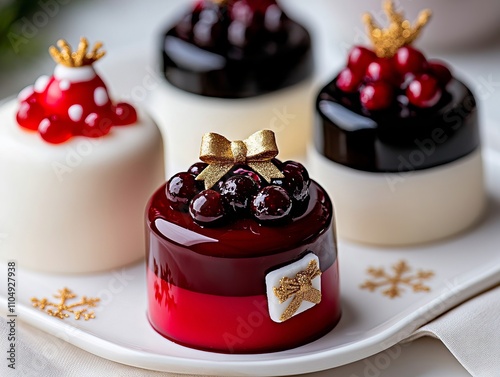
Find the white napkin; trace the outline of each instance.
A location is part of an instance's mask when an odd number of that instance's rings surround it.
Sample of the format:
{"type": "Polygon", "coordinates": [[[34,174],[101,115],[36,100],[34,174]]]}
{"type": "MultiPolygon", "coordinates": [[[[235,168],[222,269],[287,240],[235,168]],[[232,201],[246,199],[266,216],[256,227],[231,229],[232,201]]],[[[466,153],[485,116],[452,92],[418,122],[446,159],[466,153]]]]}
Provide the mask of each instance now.
{"type": "MultiPolygon", "coordinates": [[[[500,286],[499,286],[476,297],[451,310],[414,332],[407,340],[408,341],[424,336],[430,336],[440,339],[463,366],[474,377],[500,377],[500,286]]],[[[17,322],[18,335],[17,344],[17,370],[13,371],[2,365],[2,377],[4,369],[8,371],[7,376],[59,377],[102,376],[139,377],[176,377],[181,375],[169,373],[155,372],[131,367],[120,364],[98,357],[21,322],[17,322]]],[[[5,318],[0,318],[0,339],[7,339],[8,327],[5,318]]],[[[185,374],[181,377],[190,377],[185,374]]]]}
{"type": "Polygon", "coordinates": [[[488,291],[475,297],[453,309],[415,331],[407,340],[412,340],[424,336],[430,336],[441,340],[448,349],[469,373],[474,377],[500,377],[500,285],[488,291]]]}

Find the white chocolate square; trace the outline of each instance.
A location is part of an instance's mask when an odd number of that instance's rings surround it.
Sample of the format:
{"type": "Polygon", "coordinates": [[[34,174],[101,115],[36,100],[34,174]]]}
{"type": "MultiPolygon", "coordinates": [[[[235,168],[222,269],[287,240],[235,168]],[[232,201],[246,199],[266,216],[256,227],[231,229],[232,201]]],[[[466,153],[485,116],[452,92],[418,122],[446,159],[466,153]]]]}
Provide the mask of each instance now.
{"type": "MultiPolygon", "coordinates": [[[[311,252],[299,260],[271,272],[266,275],[266,290],[268,302],[268,307],[270,316],[273,321],[279,323],[284,322],[280,319],[282,315],[293,300],[293,296],[282,303],[280,303],[279,298],[275,295],[274,288],[279,288],[281,279],[285,277],[292,279],[296,277],[297,273],[305,271],[308,267],[310,262],[314,260],[320,269],[319,258],[311,252]]],[[[297,315],[315,306],[317,304],[304,300],[296,311],[293,316],[297,315]]],[[[312,286],[314,288],[321,292],[321,276],[317,276],[311,280],[312,286]]]]}

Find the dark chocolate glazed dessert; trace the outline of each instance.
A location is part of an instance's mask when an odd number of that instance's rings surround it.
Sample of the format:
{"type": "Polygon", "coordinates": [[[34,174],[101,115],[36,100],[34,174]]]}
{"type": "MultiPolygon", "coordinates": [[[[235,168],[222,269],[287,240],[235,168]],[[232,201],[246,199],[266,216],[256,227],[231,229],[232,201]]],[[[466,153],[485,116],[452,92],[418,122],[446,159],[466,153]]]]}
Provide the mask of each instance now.
{"type": "Polygon", "coordinates": [[[484,206],[484,195],[477,106],[473,93],[464,83],[456,79],[446,64],[438,60],[428,60],[423,53],[411,46],[431,16],[430,10],[422,11],[414,25],[395,9],[391,0],[383,4],[391,25],[386,29],[379,28],[368,13],[364,18],[374,48],[355,46],[349,53],[346,67],[320,91],[316,101],[316,121],[314,127],[314,147],[310,151],[312,171],[323,173],[323,182],[337,204],[339,234],[353,240],[370,243],[387,245],[425,242],[448,236],[463,230],[479,218],[484,206]]]}
{"type": "Polygon", "coordinates": [[[161,37],[161,79],[148,102],[149,109],[158,122],[166,141],[166,163],[168,176],[192,163],[192,156],[198,153],[196,143],[191,142],[207,132],[217,132],[233,139],[256,132],[264,127],[280,134],[281,157],[286,159],[304,155],[311,135],[314,102],[312,85],[314,65],[312,42],[309,32],[300,24],[288,16],[282,6],[293,5],[273,0],[198,0],[173,23],[168,25],[161,37]]]}
{"type": "Polygon", "coordinates": [[[279,90],[298,83],[312,74],[313,65],[311,39],[306,29],[285,14],[275,0],[237,0],[219,1],[201,0],[173,27],[165,33],[162,46],[164,75],[171,84],[185,91],[206,96],[228,98],[246,98],[279,90]]]}

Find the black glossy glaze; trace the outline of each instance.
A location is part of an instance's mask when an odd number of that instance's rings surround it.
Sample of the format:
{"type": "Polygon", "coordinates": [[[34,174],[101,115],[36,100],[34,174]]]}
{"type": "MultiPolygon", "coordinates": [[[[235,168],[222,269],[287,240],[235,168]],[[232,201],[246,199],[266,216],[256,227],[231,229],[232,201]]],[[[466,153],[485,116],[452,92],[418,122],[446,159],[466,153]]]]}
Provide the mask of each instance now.
{"type": "MultiPolygon", "coordinates": [[[[230,22],[226,12],[222,12],[219,34],[212,45],[200,46],[195,42],[192,32],[183,34],[179,30],[180,23],[167,31],[162,40],[163,72],[168,82],[185,91],[205,96],[227,98],[244,98],[256,96],[291,86],[309,77],[313,70],[313,58],[310,36],[306,29],[283,14],[279,32],[257,32],[250,36],[251,40],[245,47],[236,46],[228,41],[227,32],[230,22]]],[[[192,11],[183,18],[197,17],[196,12],[192,11]]]]}
{"type": "Polygon", "coordinates": [[[355,169],[373,172],[400,172],[418,170],[438,166],[458,159],[474,151],[479,145],[479,131],[476,101],[471,91],[460,81],[452,79],[438,104],[428,109],[421,109],[403,104],[404,100],[395,102],[392,107],[385,110],[369,112],[360,105],[359,93],[349,94],[341,91],[335,86],[336,79],[321,90],[316,102],[318,114],[315,124],[315,145],[318,151],[330,160],[355,169]]]}

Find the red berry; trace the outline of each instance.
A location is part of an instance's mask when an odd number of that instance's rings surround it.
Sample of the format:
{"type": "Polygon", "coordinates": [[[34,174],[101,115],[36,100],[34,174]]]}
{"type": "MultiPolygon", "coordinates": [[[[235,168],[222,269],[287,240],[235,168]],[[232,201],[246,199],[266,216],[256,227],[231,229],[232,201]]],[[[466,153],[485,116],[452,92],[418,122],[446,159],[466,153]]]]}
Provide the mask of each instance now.
{"type": "Polygon", "coordinates": [[[371,110],[381,110],[387,108],[391,105],[393,101],[394,93],[392,86],[385,82],[381,81],[379,82],[374,82],[365,86],[360,93],[360,100],[362,104],[366,109],[371,110]]]}
{"type": "Polygon", "coordinates": [[[300,163],[295,161],[292,161],[288,160],[290,161],[285,161],[282,165],[281,170],[298,170],[302,176],[305,182],[309,185],[310,181],[310,177],[308,172],[306,168],[300,163]]]}
{"type": "Polygon", "coordinates": [[[35,99],[29,99],[21,102],[18,111],[16,115],[16,119],[19,125],[25,128],[32,130],[38,130],[39,125],[41,121],[45,118],[44,108],[38,104],[35,99]]]}
{"type": "Polygon", "coordinates": [[[194,221],[202,225],[213,225],[211,226],[219,225],[224,219],[225,214],[224,203],[222,199],[221,194],[213,190],[204,190],[194,197],[189,206],[189,212],[194,221]]]}
{"type": "Polygon", "coordinates": [[[438,103],[441,97],[442,92],[439,86],[437,79],[430,75],[426,74],[422,74],[417,76],[409,85],[406,91],[406,94],[410,103],[418,107],[423,108],[428,108],[433,106],[438,103]]]}
{"type": "Polygon", "coordinates": [[[137,113],[134,107],[127,103],[118,103],[114,108],[114,115],[115,115],[113,124],[118,126],[125,125],[129,125],[137,122],[137,113]]]}
{"type": "Polygon", "coordinates": [[[349,53],[348,62],[347,66],[353,71],[361,75],[365,73],[367,69],[369,64],[377,59],[376,54],[372,51],[364,47],[359,46],[355,46],[349,53]]]}
{"type": "Polygon", "coordinates": [[[281,187],[273,185],[265,187],[254,197],[251,206],[251,211],[256,220],[262,223],[271,223],[280,222],[288,219],[292,208],[292,202],[286,190],[281,187]]]}
{"type": "Polygon", "coordinates": [[[449,68],[447,67],[445,63],[435,60],[431,60],[433,61],[429,61],[429,73],[430,73],[435,77],[436,77],[439,82],[442,86],[446,86],[451,80],[452,79],[452,75],[449,68]]]}
{"type": "Polygon", "coordinates": [[[222,41],[227,30],[227,27],[222,25],[221,19],[222,17],[218,8],[214,8],[210,9],[204,9],[200,14],[200,18],[193,28],[193,37],[196,44],[203,47],[208,47],[215,46],[218,42],[222,41]]]}
{"type": "Polygon", "coordinates": [[[353,72],[350,68],[344,68],[339,74],[337,78],[336,83],[337,87],[341,90],[348,93],[352,93],[357,91],[362,81],[362,76],[353,72]]]}
{"type": "Polygon", "coordinates": [[[231,6],[230,14],[232,20],[241,22],[245,25],[249,25],[253,18],[253,11],[248,2],[244,1],[238,1],[231,6]]]}
{"type": "Polygon", "coordinates": [[[187,172],[190,173],[196,177],[209,165],[207,164],[202,162],[198,162],[192,165],[191,165],[187,172]]]}
{"type": "Polygon", "coordinates": [[[187,210],[190,200],[198,193],[198,189],[196,183],[194,175],[187,173],[177,173],[167,182],[166,189],[166,196],[170,203],[171,207],[178,210],[183,211],[187,210]]]}
{"type": "Polygon", "coordinates": [[[51,117],[43,119],[40,123],[38,129],[41,136],[44,140],[50,143],[54,144],[58,144],[62,143],[66,141],[72,137],[72,125],[70,122],[64,121],[60,119],[55,116],[51,116],[51,117]]]}
{"type": "Polygon", "coordinates": [[[381,81],[385,81],[391,83],[398,84],[400,80],[399,78],[400,76],[394,68],[392,61],[389,59],[383,58],[379,58],[368,65],[366,72],[366,79],[373,82],[381,81]]]}
{"type": "Polygon", "coordinates": [[[262,181],[259,175],[253,171],[248,169],[237,167],[232,173],[236,175],[242,175],[250,177],[256,183],[259,188],[262,186],[262,181]]]}
{"type": "Polygon", "coordinates": [[[289,169],[283,169],[284,178],[278,179],[273,179],[272,184],[282,187],[285,189],[294,202],[303,202],[308,198],[309,194],[308,185],[307,183],[298,169],[294,167],[290,167],[289,169]]]}
{"type": "Polygon", "coordinates": [[[270,6],[275,5],[276,5],[276,0],[240,0],[236,2],[239,3],[239,2],[248,4],[250,8],[253,12],[258,13],[264,14],[270,6]]]}
{"type": "Polygon", "coordinates": [[[399,48],[394,57],[395,66],[398,71],[403,75],[408,73],[417,74],[421,73],[425,71],[427,67],[427,62],[425,57],[420,51],[409,46],[406,46],[399,48]]]}
{"type": "Polygon", "coordinates": [[[232,211],[237,214],[246,214],[249,208],[249,204],[253,196],[258,192],[258,187],[254,180],[247,176],[243,175],[237,175],[227,179],[221,189],[221,194],[225,202],[232,211]]]}
{"type": "Polygon", "coordinates": [[[96,138],[101,137],[109,133],[113,124],[111,118],[104,115],[92,113],[85,118],[84,122],[80,125],[78,134],[85,137],[96,138]]]}

